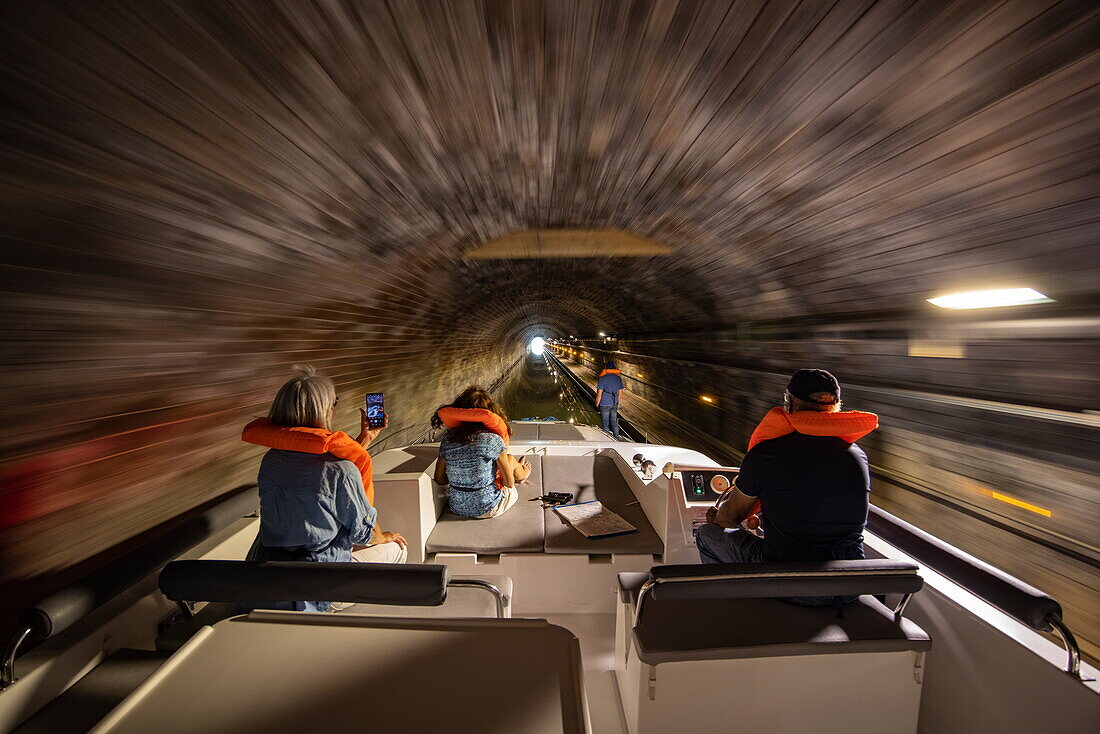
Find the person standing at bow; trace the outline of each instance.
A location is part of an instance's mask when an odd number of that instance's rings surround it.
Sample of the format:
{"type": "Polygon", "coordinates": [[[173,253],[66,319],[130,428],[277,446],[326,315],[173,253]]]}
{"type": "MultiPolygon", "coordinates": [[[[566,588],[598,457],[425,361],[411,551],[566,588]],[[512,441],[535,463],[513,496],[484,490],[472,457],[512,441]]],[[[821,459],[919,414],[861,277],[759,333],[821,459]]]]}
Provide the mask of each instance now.
{"type": "Polygon", "coordinates": [[[597,384],[596,402],[601,416],[602,429],[611,433],[617,441],[620,437],[618,410],[620,393],[625,389],[620,370],[616,369],[614,361],[608,361],[598,377],[597,384]]]}

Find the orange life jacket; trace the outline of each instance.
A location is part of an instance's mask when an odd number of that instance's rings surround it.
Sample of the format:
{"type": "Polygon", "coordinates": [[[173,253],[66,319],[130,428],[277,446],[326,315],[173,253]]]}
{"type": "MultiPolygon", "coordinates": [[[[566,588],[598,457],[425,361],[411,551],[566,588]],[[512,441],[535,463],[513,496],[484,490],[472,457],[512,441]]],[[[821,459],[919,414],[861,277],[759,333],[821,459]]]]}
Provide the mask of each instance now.
{"type": "Polygon", "coordinates": [[[838,437],[850,444],[867,435],[878,427],[878,416],[872,413],[857,411],[831,412],[803,411],[788,413],[782,408],[777,407],[770,410],[755,429],[749,441],[749,450],[764,441],[784,436],[794,432],[814,436],[833,436],[838,437]]]}
{"type": "MultiPolygon", "coordinates": [[[[807,435],[818,436],[835,436],[850,444],[867,435],[878,427],[878,418],[876,414],[858,411],[829,412],[803,411],[788,413],[782,408],[774,407],[766,414],[752,434],[749,441],[749,451],[760,443],[796,432],[807,435]]],[[[751,529],[759,525],[759,520],[756,516],[762,509],[759,501],[754,504],[745,522],[751,529]]]]}
{"type": "Polygon", "coordinates": [[[359,470],[363,480],[366,498],[369,504],[374,505],[374,491],[371,456],[361,444],[344,432],[308,427],[288,427],[271,425],[266,418],[259,418],[249,423],[242,432],[242,440],[249,443],[276,449],[296,451],[313,454],[329,453],[341,459],[352,461],[359,470]]]}
{"type": "Polygon", "coordinates": [[[437,410],[437,415],[447,428],[455,428],[464,422],[481,423],[486,429],[502,438],[506,446],[510,443],[510,434],[508,425],[499,415],[487,409],[471,408],[458,408],[445,406],[437,410]]]}
{"type": "Polygon", "coordinates": [[[621,375],[621,370],[617,369],[604,369],[599,373],[598,378],[610,374],[621,375]]]}

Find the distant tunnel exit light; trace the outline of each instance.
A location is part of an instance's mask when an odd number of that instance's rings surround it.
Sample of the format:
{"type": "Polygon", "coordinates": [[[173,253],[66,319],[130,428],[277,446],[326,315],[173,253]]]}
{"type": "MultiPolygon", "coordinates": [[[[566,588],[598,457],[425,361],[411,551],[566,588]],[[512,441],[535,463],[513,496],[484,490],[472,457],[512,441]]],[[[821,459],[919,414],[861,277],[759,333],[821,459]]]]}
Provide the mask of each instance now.
{"type": "Polygon", "coordinates": [[[541,337],[534,337],[529,344],[529,348],[532,354],[537,356],[544,354],[545,344],[545,339],[541,337]]]}
{"type": "Polygon", "coordinates": [[[926,301],[941,308],[954,309],[973,309],[999,307],[1054,302],[1050,298],[1032,288],[1010,288],[956,293],[929,299],[926,301]]]}

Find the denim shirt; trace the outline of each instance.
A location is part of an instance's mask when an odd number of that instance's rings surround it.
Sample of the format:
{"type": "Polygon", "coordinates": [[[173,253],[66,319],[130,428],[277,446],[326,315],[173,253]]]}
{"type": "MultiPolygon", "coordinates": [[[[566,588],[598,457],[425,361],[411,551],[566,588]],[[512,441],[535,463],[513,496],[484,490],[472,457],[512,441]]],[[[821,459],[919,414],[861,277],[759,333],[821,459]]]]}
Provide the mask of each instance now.
{"type": "MultiPolygon", "coordinates": [[[[366,501],[362,477],[354,463],[326,454],[315,454],[273,449],[265,454],[258,474],[261,520],[258,543],[265,548],[282,549],[300,554],[303,560],[326,562],[352,561],[352,545],[366,545],[372,536],[377,511],[366,501]]],[[[330,602],[295,602],[294,608],[300,611],[326,611],[330,602]]]]}
{"type": "Polygon", "coordinates": [[[623,389],[624,385],[622,378],[616,374],[608,374],[598,378],[596,388],[603,391],[599,407],[618,406],[619,402],[619,391],[623,389]]]}
{"type": "Polygon", "coordinates": [[[448,432],[443,436],[440,445],[440,455],[445,460],[448,479],[451,489],[448,500],[451,511],[464,517],[478,517],[492,509],[501,497],[501,491],[495,485],[497,457],[507,448],[501,437],[489,431],[476,433],[471,443],[463,444],[451,440],[448,432]]]}

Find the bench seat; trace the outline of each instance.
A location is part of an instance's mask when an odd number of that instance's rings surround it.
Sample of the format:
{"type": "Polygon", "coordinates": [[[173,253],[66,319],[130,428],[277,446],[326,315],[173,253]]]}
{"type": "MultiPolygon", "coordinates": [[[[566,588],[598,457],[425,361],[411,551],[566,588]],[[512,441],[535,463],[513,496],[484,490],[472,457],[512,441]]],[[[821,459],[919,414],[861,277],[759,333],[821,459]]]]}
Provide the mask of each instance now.
{"type": "Polygon", "coordinates": [[[397,619],[353,615],[255,611],[246,616],[222,621],[191,640],[185,654],[162,668],[99,725],[98,734],[192,734],[196,732],[365,731],[385,721],[396,731],[433,732],[523,731],[576,734],[587,730],[579,641],[569,631],[540,620],[506,619],[397,619]],[[522,690],[520,696],[497,696],[486,706],[484,692],[522,690]]]}
{"type": "Polygon", "coordinates": [[[504,553],[537,553],[543,551],[545,532],[543,512],[540,503],[528,501],[543,494],[542,469],[542,457],[528,455],[527,459],[533,465],[532,474],[527,482],[516,487],[520,497],[515,505],[500,517],[484,520],[462,517],[444,509],[426,543],[426,553],[451,552],[469,552],[487,555],[504,553]]]}
{"type": "Polygon", "coordinates": [[[918,626],[905,618],[895,623],[893,613],[872,597],[866,596],[843,607],[839,619],[835,607],[803,607],[776,599],[731,599],[696,601],[648,601],[645,623],[635,629],[634,636],[638,657],[647,664],[702,660],[725,660],[743,658],[762,658],[843,653],[924,652],[931,648],[930,637],[918,626]]]}
{"type": "Polygon", "coordinates": [[[637,528],[637,532],[595,539],[585,538],[552,509],[545,510],[545,552],[552,554],[661,554],[664,550],[663,542],[648,520],[636,497],[611,456],[598,455],[594,456],[547,456],[542,459],[543,484],[547,491],[572,492],[576,503],[598,500],[608,509],[615,512],[637,528]]]}
{"type": "Polygon", "coordinates": [[[883,605],[870,595],[906,595],[918,592],[922,584],[915,564],[880,559],[793,563],[691,564],[653,567],[648,574],[620,573],[616,625],[615,676],[630,734],[661,734],[670,730],[722,731],[729,728],[729,708],[713,704],[728,699],[733,691],[737,701],[770,700],[779,689],[799,705],[773,707],[737,706],[738,731],[886,732],[912,734],[917,728],[925,653],[932,647],[927,633],[883,605]],[[784,596],[859,596],[858,600],[844,606],[804,607],[781,600],[784,596]]]}
{"type": "MultiPolygon", "coordinates": [[[[698,600],[647,600],[644,624],[636,627],[633,634],[639,658],[649,664],[690,660],[706,660],[861,652],[927,651],[932,646],[928,633],[907,619],[895,620],[893,612],[873,597],[864,595],[854,602],[844,605],[838,615],[836,607],[806,607],[771,598],[712,599],[698,600]]],[[[640,589],[650,577],[650,573],[620,573],[618,577],[620,600],[635,613],[640,589]]]]}
{"type": "Polygon", "coordinates": [[[487,520],[463,518],[444,509],[426,544],[427,553],[460,552],[494,555],[502,553],[595,554],[661,554],[664,550],[663,544],[612,457],[598,455],[576,456],[527,456],[533,467],[529,482],[517,486],[520,497],[516,504],[502,516],[487,520]],[[605,538],[587,539],[568,524],[552,509],[543,509],[540,503],[528,501],[547,492],[572,492],[575,502],[598,500],[636,527],[638,531],[605,538]]]}

